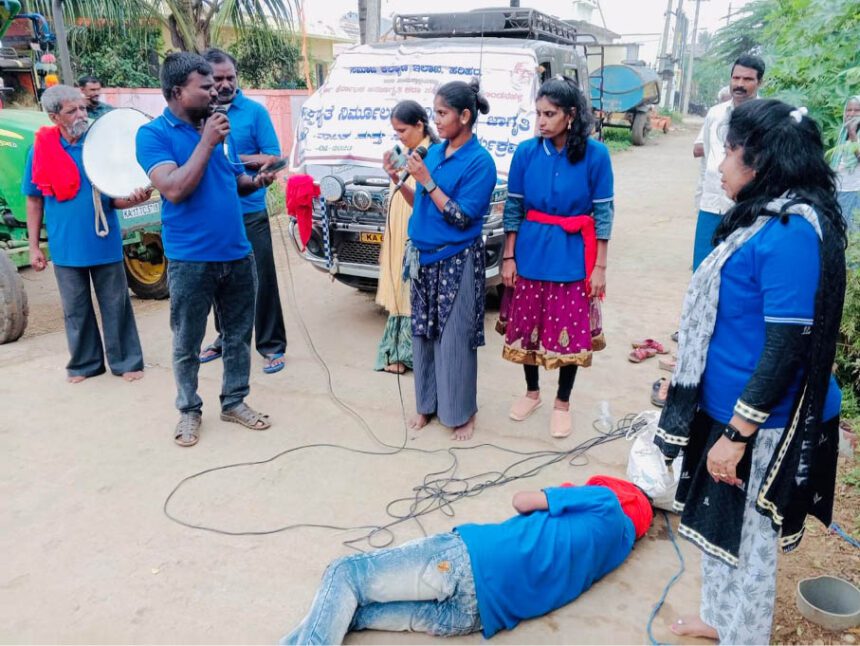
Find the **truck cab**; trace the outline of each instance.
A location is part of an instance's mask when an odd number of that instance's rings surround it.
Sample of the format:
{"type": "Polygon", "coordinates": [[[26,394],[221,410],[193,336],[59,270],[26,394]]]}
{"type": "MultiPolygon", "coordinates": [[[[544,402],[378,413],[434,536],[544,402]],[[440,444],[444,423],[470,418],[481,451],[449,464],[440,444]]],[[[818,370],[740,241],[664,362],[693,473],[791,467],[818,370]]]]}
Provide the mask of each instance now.
{"type": "MultiPolygon", "coordinates": [[[[441,14],[414,14],[394,16],[394,30],[398,40],[357,46],[339,55],[326,81],[302,106],[291,159],[293,170],[308,173],[320,184],[324,198],[315,203],[313,232],[303,258],[341,282],[362,290],[375,290],[379,273],[379,255],[388,212],[389,182],[381,167],[382,156],[398,142],[390,124],[390,112],[399,100],[413,99],[425,106],[431,119],[435,89],[446,82],[477,77],[490,104],[490,114],[480,115],[474,131],[497,165],[498,180],[488,212],[484,216],[483,234],[486,244],[487,286],[501,284],[500,270],[504,236],[502,221],[510,162],[518,144],[536,135],[535,98],[540,84],[558,73],[576,79],[588,102],[588,46],[597,42],[566,23],[531,9],[505,8],[441,14]]],[[[293,221],[290,230],[295,244],[300,248],[297,227],[293,221]]]]}

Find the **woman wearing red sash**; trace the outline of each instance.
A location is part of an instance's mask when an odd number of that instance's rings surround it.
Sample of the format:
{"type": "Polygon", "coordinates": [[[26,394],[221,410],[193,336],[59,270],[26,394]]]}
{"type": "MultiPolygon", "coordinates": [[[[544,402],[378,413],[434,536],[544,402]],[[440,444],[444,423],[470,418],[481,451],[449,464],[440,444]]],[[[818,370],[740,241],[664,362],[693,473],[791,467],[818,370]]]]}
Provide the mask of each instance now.
{"type": "Polygon", "coordinates": [[[560,76],[542,83],[536,105],[540,136],[519,145],[512,161],[509,177],[509,192],[504,218],[506,237],[502,275],[510,297],[502,313],[506,314],[504,358],[524,366],[527,390],[511,407],[510,418],[522,422],[541,405],[538,368],[559,369],[559,382],[550,422],[550,435],[561,438],[571,434],[569,400],[578,367],[591,365],[591,353],[604,348],[599,302],[605,291],[607,254],[613,219],[613,174],[607,147],[590,137],[592,126],[591,113],[575,81],[560,76]]]}

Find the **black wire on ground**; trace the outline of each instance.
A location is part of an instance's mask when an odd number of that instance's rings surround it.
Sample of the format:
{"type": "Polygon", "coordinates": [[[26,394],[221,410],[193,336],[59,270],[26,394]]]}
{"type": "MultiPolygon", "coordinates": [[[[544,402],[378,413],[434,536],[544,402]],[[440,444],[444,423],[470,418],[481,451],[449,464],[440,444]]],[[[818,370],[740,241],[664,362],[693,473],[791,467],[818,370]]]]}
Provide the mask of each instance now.
{"type": "Polygon", "coordinates": [[[488,489],[535,476],[548,466],[567,460],[571,466],[587,465],[587,452],[602,444],[622,438],[630,431],[635,418],[631,414],[619,421],[613,429],[604,433],[595,426],[597,435],[567,450],[520,451],[491,443],[435,449],[421,449],[407,446],[408,439],[405,406],[400,375],[396,373],[403,425],[402,439],[395,445],[380,438],[361,414],[341,399],[334,390],[331,370],[317,348],[298,307],[288,244],[280,218],[277,228],[286,259],[286,271],[289,304],[298,324],[300,332],[314,358],[325,375],[327,394],[334,404],[357,423],[376,444],[384,448],[381,452],[330,443],[316,443],[292,447],[263,460],[227,464],[203,470],[183,478],[166,497],[162,511],[171,520],[187,528],[234,536],[267,535],[302,528],[314,528],[338,531],[364,531],[359,537],[344,541],[344,545],[358,550],[363,542],[369,548],[385,547],[394,541],[392,528],[408,521],[415,521],[423,533],[427,534],[420,522],[421,517],[438,511],[451,518],[455,515],[454,504],[461,499],[475,497],[488,489]],[[420,483],[413,487],[412,495],[392,500],[386,506],[386,513],[391,520],[380,525],[343,526],[331,524],[295,522],[260,530],[234,531],[185,519],[170,510],[171,503],[185,485],[204,476],[225,470],[264,465],[297,452],[323,449],[344,451],[358,455],[387,456],[408,452],[426,455],[447,454],[450,460],[447,468],[426,474],[420,483]],[[519,458],[503,469],[463,476],[459,472],[459,453],[491,448],[519,458]]]}

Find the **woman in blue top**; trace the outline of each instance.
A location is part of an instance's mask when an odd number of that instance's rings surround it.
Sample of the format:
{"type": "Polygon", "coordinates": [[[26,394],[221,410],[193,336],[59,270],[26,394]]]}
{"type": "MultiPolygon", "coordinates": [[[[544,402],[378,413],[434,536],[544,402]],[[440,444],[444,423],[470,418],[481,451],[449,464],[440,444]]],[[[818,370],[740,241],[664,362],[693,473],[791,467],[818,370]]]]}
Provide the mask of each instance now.
{"type": "Polygon", "coordinates": [[[434,101],[434,121],[438,135],[444,141],[430,147],[425,159],[412,154],[406,168],[417,184],[414,191],[405,185],[401,189],[404,199],[414,207],[408,228],[411,246],[406,252],[411,283],[412,329],[417,414],[411,419],[410,426],[416,430],[425,426],[434,414],[443,424],[453,429],[453,439],[464,440],[472,436],[477,405],[477,348],[484,344],[484,250],[482,227],[496,182],[495,164],[472,131],[479,112],[486,115],[490,106],[483,96],[476,79],[470,84],[458,81],[448,83],[438,88],[434,101]]]}
{"type": "Polygon", "coordinates": [[[613,217],[613,175],[607,147],[590,138],[592,123],[590,111],[575,81],[560,76],[542,83],[536,103],[540,136],[518,145],[509,172],[509,192],[504,218],[506,236],[502,272],[505,287],[515,289],[506,314],[504,358],[524,365],[527,392],[513,404],[509,417],[520,422],[541,405],[538,366],[560,370],[558,388],[550,423],[551,436],[562,438],[571,434],[569,400],[578,366],[590,366],[592,351],[605,348],[601,327],[598,300],[605,292],[607,255],[613,217]]]}
{"type": "Polygon", "coordinates": [[[790,552],[801,540],[808,514],[830,525],[836,472],[840,392],[831,373],[844,298],[846,229],[835,196],[835,175],[826,163],[819,128],[805,113],[777,100],[755,100],[736,108],[730,117],[725,158],[720,167],[723,189],[736,205],[724,215],[715,235],[719,244],[695,272],[685,299],[680,326],[678,359],[655,441],[667,457],[674,458],[683,448],[684,460],[674,507],[682,513],[680,533],[703,549],[700,615],[683,618],[671,626],[676,635],[708,637],[732,644],[769,644],[776,586],[777,545],[790,552]]]}

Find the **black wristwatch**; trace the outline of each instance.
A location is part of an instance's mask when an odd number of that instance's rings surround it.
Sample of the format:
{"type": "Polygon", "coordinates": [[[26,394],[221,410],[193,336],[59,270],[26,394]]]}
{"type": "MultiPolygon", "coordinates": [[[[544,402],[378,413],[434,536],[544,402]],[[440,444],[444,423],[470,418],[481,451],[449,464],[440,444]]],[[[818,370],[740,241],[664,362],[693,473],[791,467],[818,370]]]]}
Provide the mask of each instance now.
{"type": "Polygon", "coordinates": [[[746,444],[750,442],[755,433],[748,436],[743,434],[735,427],[731,424],[727,424],[723,431],[723,435],[731,441],[746,444]]]}

